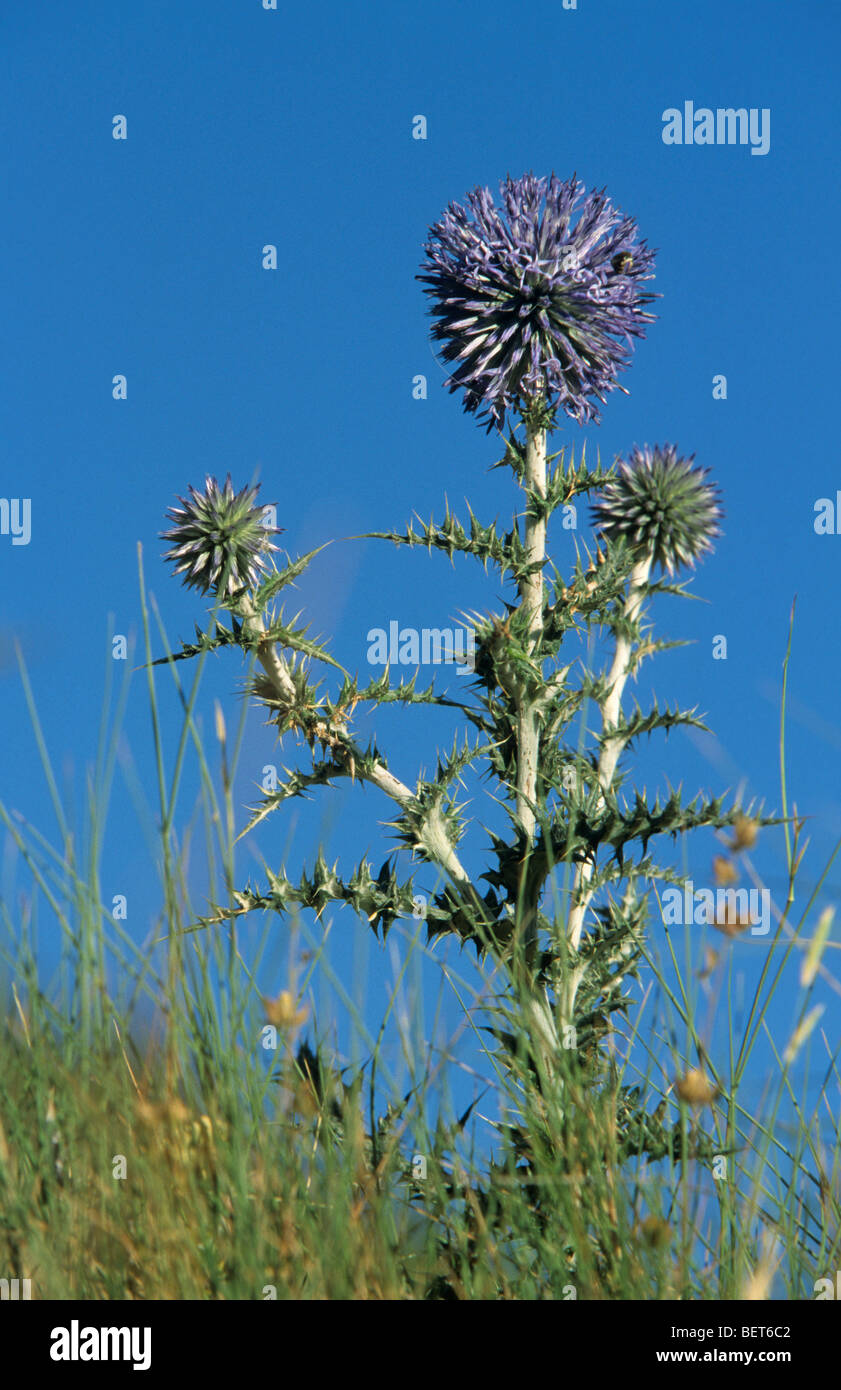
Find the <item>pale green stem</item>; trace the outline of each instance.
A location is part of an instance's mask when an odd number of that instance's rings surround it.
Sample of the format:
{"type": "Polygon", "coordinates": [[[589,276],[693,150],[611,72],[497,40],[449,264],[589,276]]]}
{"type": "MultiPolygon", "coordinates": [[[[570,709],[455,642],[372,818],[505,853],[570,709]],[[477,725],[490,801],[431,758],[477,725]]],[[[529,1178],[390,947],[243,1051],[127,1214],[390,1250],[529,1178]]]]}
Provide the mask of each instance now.
{"type": "MultiPolygon", "coordinates": [[[[598,766],[598,780],[602,794],[609,791],[620,755],[628,739],[620,733],[610,738],[610,730],[619,724],[623,692],[631,671],[632,642],[625,634],[617,635],[613,661],[606,683],[606,693],[601,707],[603,737],[598,766]]],[[[595,861],[591,859],[576,867],[572,896],[572,904],[567,925],[567,938],[570,949],[577,953],[579,949],[585,916],[593,897],[593,890],[588,887],[595,871],[595,861]]],[[[628,624],[633,624],[639,616],[652,564],[652,557],[648,556],[636,562],[631,573],[628,593],[624,607],[624,617],[628,624]]],[[[572,1023],[575,1000],[585,968],[580,965],[571,970],[567,979],[561,1015],[565,1023],[572,1023]]]]}
{"type": "MultiPolygon", "coordinates": [[[[517,815],[525,830],[530,846],[533,839],[536,818],[533,808],[537,794],[539,735],[539,696],[521,690],[518,701],[517,726],[518,759],[517,770],[517,815]]],[[[546,557],[546,517],[535,517],[527,513],[525,520],[525,551],[530,570],[519,582],[521,609],[526,619],[528,649],[531,655],[537,650],[543,632],[543,602],[544,592],[543,569],[546,557]]],[[[527,429],[524,487],[541,497],[545,497],[547,484],[546,431],[527,429]]],[[[529,951],[537,942],[536,905],[523,904],[527,917],[525,946],[529,951]]]]}
{"type": "MultiPolygon", "coordinates": [[[[296,701],[297,693],[290,670],[276,643],[263,637],[265,630],[262,617],[246,594],[238,604],[245,635],[256,644],[257,657],[272,684],[277,700],[291,708],[296,701]]],[[[427,817],[421,832],[422,848],[445,872],[454,884],[465,894],[473,891],[472,882],[449,841],[443,816],[435,807],[427,817]]],[[[390,772],[383,763],[377,762],[370,770],[364,767],[361,752],[348,740],[343,740],[342,748],[348,760],[352,759],[356,776],[374,785],[405,809],[415,800],[411,790],[390,772]]]]}

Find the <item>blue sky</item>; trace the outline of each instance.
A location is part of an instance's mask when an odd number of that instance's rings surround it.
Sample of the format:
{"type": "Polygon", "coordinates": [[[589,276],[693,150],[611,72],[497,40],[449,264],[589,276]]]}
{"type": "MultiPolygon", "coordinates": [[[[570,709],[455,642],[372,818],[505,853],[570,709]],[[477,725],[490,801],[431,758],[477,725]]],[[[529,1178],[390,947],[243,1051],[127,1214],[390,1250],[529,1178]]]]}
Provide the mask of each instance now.
{"type": "MultiPolygon", "coordinates": [[[[0,684],[4,733],[0,796],[52,839],[57,835],[11,646],[21,641],[51,757],[78,805],[96,743],[109,631],[140,632],[136,543],[172,638],[189,637],[205,610],[168,575],[157,536],[176,494],[230,470],[239,487],[258,474],[293,555],[336,537],[300,583],[295,603],[343,663],[364,673],[370,627],[448,625],[462,609],[498,607],[500,590],[478,567],[346,538],[453,507],[508,522],[516,496],[493,443],[444,388],[417,273],[427,226],[470,188],[533,169],[605,188],[658,251],[656,321],[595,428],[568,424],[558,439],[612,458],[637,444],[672,441],[712,471],[725,499],[725,535],[694,581],[704,605],[661,601],[653,615],[660,631],[693,643],[660,659],[650,679],[660,698],[701,707],[715,736],[678,735],[640,751],[640,780],[716,790],[741,787],[778,808],[779,684],[792,597],[798,595],[790,680],[789,792],[812,821],[803,881],[816,878],[841,831],[838,594],[841,537],[814,533],[815,502],[841,488],[835,426],[839,189],[832,174],[840,12],[816,0],[790,5],[717,0],[702,7],[620,0],[538,3],[329,4],[264,11],[260,0],[156,2],[125,9],[79,1],[2,14],[5,244],[0,270],[5,317],[3,498],[31,498],[32,534],[27,546],[0,535],[0,684]],[[662,112],[685,103],[770,110],[770,151],[757,157],[747,146],[666,146],[662,112]],[[278,245],[278,270],[262,269],[261,248],[278,245]],[[127,375],[128,399],[111,399],[114,374],[127,375]],[[428,399],[412,399],[415,374],[429,377],[428,399]],[[727,661],[712,660],[714,635],[727,636],[727,661]],[[727,375],[727,400],[712,399],[715,375],[727,375]],[[128,139],[112,139],[114,115],[126,116],[128,139]],[[416,114],[427,117],[427,139],[411,138],[416,114]]],[[[255,846],[272,861],[311,855],[321,833],[342,864],[385,857],[379,823],[391,814],[374,792],[346,789],[265,826],[255,846]]],[[[105,848],[103,891],[127,894],[131,929],[144,937],[158,907],[129,792],[117,780],[105,848]]],[[[450,737],[433,716],[389,715],[376,723],[393,768],[408,782],[450,737]]],[[[144,786],[154,794],[145,678],[133,677],[124,734],[144,786]]],[[[249,721],[237,785],[244,806],[266,762],[280,762],[256,713],[249,721]]],[[[214,698],[235,716],[240,667],[219,658],[208,671],[199,709],[210,730],[214,698]]],[[[755,860],[776,893],[782,890],[782,836],[766,832],[755,860]]],[[[332,957],[340,974],[353,964],[357,927],[343,917],[332,957]]],[[[168,749],[177,737],[179,708],[166,673],[159,683],[168,749]]],[[[557,528],[551,554],[561,569],[573,554],[571,537],[557,528]]],[[[19,891],[26,874],[5,855],[6,891],[19,891]]],[[[241,877],[260,871],[257,850],[244,845],[241,877]]],[[[366,968],[375,984],[382,970],[373,940],[366,968]]],[[[708,873],[709,841],[698,850],[696,878],[708,873]]],[[[830,874],[824,901],[837,899],[841,871],[830,874]]],[[[760,952],[739,944],[750,977],[760,952]]]]}

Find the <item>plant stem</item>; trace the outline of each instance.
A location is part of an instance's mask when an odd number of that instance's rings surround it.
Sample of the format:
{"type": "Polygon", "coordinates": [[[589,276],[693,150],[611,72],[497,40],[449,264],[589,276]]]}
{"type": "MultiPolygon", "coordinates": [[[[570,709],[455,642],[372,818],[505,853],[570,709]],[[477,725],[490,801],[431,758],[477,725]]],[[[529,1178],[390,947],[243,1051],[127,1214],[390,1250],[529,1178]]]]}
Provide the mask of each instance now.
{"type": "MultiPolygon", "coordinates": [[[[518,757],[517,768],[517,816],[524,828],[531,847],[536,821],[534,807],[536,802],[539,741],[538,694],[521,688],[518,699],[517,728],[518,757]]],[[[543,572],[546,556],[546,516],[535,517],[527,505],[525,517],[525,547],[529,573],[522,577],[519,584],[521,607],[527,626],[527,646],[530,655],[535,655],[543,634],[543,603],[544,593],[543,572]]],[[[546,429],[532,427],[527,424],[524,488],[543,498],[547,494],[546,429]]],[[[522,903],[526,922],[525,945],[527,954],[532,952],[537,942],[537,904],[522,903]]]]}
{"type": "MultiPolygon", "coordinates": [[[[297,693],[288,665],[274,641],[264,639],[265,630],[262,617],[247,594],[238,601],[245,635],[255,643],[258,658],[280,701],[291,708],[296,703],[297,693]]],[[[471,879],[460,861],[447,836],[445,822],[439,810],[434,808],[423,828],[422,844],[424,851],[438,864],[461,892],[476,897],[471,879]]],[[[343,738],[341,745],[345,760],[359,780],[370,782],[405,809],[415,801],[412,791],[390,772],[384,763],[378,762],[369,770],[365,769],[362,753],[349,738],[343,738]]]]}
{"type": "Polygon", "coordinates": [[[265,631],[262,617],[255,607],[249,595],[245,593],[239,601],[239,613],[243,621],[243,629],[246,636],[256,644],[257,657],[275,689],[278,698],[291,706],[295,702],[296,696],[295,686],[288,668],[275,643],[265,639],[265,631]]]}
{"type": "MultiPolygon", "coordinates": [[[[611,735],[610,731],[616,728],[620,720],[622,695],[630,673],[633,642],[625,632],[617,632],[614,657],[607,679],[607,690],[601,706],[603,736],[598,765],[598,778],[600,790],[599,804],[604,806],[604,795],[611,786],[619,758],[628,738],[621,734],[611,735]]],[[[576,954],[579,949],[585,916],[594,892],[589,886],[595,871],[595,860],[591,859],[576,868],[570,911],[567,926],[567,940],[570,950],[576,954]]],[[[650,555],[636,561],[631,573],[628,592],[623,609],[623,616],[626,625],[634,624],[639,616],[653,560],[650,555]]],[[[584,967],[580,965],[570,971],[565,987],[562,1014],[563,1021],[571,1024],[577,991],[584,973],[584,967]]]]}

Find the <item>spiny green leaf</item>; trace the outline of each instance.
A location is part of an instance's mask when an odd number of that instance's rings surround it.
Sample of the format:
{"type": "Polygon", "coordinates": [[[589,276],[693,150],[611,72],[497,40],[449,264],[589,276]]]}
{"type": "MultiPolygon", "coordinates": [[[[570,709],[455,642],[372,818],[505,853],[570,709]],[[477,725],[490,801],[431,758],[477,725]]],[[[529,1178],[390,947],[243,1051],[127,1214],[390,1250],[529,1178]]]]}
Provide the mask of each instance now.
{"type": "Polygon", "coordinates": [[[326,542],[292,562],[283,569],[270,573],[253,594],[253,602],[256,609],[260,612],[264,610],[267,604],[282,588],[291,583],[305,571],[311,560],[332,542],[326,542]]]}

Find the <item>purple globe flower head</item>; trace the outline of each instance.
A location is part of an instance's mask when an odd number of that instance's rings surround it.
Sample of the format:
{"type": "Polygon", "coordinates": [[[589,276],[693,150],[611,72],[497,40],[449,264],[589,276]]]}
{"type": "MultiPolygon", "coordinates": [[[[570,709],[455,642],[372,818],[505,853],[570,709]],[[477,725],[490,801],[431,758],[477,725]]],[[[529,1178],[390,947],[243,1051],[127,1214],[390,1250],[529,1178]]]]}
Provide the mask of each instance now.
{"type": "Polygon", "coordinates": [[[175,524],[171,530],[161,533],[163,539],[173,543],[164,558],[174,564],[176,574],[181,574],[187,586],[198,588],[201,592],[228,597],[244,587],[253,588],[265,570],[267,553],[278,549],[269,539],[270,534],[282,534],[282,528],[265,526],[264,511],[256,502],[259,484],[234,492],[230,473],[221,487],[216,478],[207,476],[203,494],[190,485],[188,499],[179,497],[180,506],[170,510],[167,515],[175,524]]]}
{"type": "Polygon", "coordinates": [[[503,426],[507,411],[522,411],[539,402],[553,410],[559,406],[580,423],[599,419],[597,404],[618,384],[616,374],[630,362],[632,339],[645,336],[645,326],[656,317],[644,308],[658,296],[641,288],[653,275],[654,252],[638,239],[637,224],[614,208],[603,191],[587,193],[576,176],[563,183],[554,174],[547,180],[529,173],[518,179],[506,178],[500,185],[502,207],[497,207],[489,188],[477,188],[467,194],[465,207],[454,202],[431,228],[419,279],[431,300],[432,336],[441,343],[444,360],[457,364],[447,383],[451,391],[463,390],[465,410],[487,420],[488,430],[503,426]]]}
{"type": "Polygon", "coordinates": [[[608,541],[626,543],[638,558],[648,557],[671,575],[679,568],[693,565],[704,553],[712,549],[713,540],[721,534],[720,523],[723,516],[718,490],[707,481],[708,470],[692,466],[694,454],[687,459],[679,457],[675,446],[665,445],[632,449],[628,462],[621,463],[617,474],[606,482],[592,509],[592,523],[608,541]]]}

